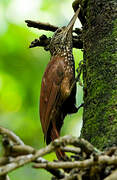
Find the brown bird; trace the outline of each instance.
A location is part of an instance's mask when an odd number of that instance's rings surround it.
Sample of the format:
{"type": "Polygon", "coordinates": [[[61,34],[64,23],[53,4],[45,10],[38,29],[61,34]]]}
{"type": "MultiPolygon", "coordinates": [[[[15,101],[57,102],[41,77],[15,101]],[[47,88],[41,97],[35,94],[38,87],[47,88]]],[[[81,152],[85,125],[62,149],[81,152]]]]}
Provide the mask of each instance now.
{"type": "MultiPolygon", "coordinates": [[[[41,89],[40,100],[40,118],[42,127],[46,142],[48,144],[52,141],[60,136],[60,131],[63,124],[63,121],[66,115],[69,114],[76,113],[77,109],[75,105],[76,103],[76,88],[75,69],[75,65],[73,56],[72,51],[73,46],[72,45],[72,34],[73,26],[79,13],[80,9],[80,7],[76,12],[67,26],[57,29],[52,38],[50,44],[51,61],[48,64],[42,79],[41,89]]],[[[59,160],[65,160],[65,156],[64,152],[59,149],[57,149],[56,155],[59,160]]]]}

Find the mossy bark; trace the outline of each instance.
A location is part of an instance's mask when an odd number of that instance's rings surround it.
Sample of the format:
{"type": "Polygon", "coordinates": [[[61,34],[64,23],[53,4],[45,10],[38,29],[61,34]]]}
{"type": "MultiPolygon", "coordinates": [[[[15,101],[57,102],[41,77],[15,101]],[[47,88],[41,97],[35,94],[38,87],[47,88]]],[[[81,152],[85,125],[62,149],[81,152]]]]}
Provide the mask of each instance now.
{"type": "Polygon", "coordinates": [[[83,74],[84,88],[84,104],[83,121],[83,125],[81,133],[81,137],[83,137],[89,141],[95,146],[100,149],[103,149],[110,146],[117,145],[117,1],[115,0],[112,1],[108,0],[88,0],[84,10],[85,11],[86,21],[83,27],[83,33],[84,55],[84,70],[83,74]]]}

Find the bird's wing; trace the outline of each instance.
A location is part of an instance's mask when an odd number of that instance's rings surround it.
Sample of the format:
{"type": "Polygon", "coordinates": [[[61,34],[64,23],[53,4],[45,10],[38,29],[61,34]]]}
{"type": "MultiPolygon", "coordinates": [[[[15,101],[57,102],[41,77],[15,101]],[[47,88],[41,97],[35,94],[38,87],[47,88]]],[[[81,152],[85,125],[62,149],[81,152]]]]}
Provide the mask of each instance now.
{"type": "Polygon", "coordinates": [[[54,57],[49,63],[45,71],[42,81],[41,89],[40,100],[40,118],[42,126],[43,131],[45,136],[46,137],[49,126],[53,119],[54,118],[56,118],[56,109],[57,105],[60,106],[62,105],[62,102],[60,100],[60,93],[61,83],[64,77],[64,64],[63,57],[56,58],[54,57]]]}

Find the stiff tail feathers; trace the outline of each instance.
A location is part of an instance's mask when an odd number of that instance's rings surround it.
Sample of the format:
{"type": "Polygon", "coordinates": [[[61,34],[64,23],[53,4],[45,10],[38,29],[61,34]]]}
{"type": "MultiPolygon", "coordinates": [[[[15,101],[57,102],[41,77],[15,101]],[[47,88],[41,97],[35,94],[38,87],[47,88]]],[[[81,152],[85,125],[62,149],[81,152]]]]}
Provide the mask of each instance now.
{"type": "MultiPolygon", "coordinates": [[[[56,155],[59,161],[60,160],[65,160],[66,158],[66,156],[64,152],[59,148],[56,150],[56,155]]],[[[57,127],[53,127],[51,131],[51,137],[52,141],[60,137],[59,133],[56,128],[57,127]]]]}

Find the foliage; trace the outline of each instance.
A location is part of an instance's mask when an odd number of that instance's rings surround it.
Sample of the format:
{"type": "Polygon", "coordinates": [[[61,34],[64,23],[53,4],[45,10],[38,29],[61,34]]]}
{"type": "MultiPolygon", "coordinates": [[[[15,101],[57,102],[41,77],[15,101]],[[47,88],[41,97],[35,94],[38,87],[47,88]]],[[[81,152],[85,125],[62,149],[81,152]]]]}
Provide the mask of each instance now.
{"type": "MultiPolygon", "coordinates": [[[[0,126],[8,128],[14,131],[25,143],[30,145],[39,149],[44,146],[44,143],[42,131],[39,119],[39,114],[38,110],[40,90],[42,76],[45,68],[49,60],[50,56],[48,52],[45,52],[42,48],[28,49],[29,43],[41,33],[33,30],[29,30],[24,23],[23,17],[19,23],[17,18],[21,19],[16,15],[17,23],[13,21],[9,18],[7,13],[8,9],[14,1],[12,0],[7,1],[0,1],[0,8],[2,17],[0,24],[1,28],[0,33],[0,126]]],[[[23,180],[27,178],[27,179],[32,180],[34,176],[37,180],[40,176],[42,180],[48,178],[48,173],[44,173],[43,171],[32,170],[33,169],[28,166],[10,174],[11,179],[23,180]]],[[[71,117],[67,117],[65,121],[65,125],[62,131],[62,135],[68,133],[73,133],[76,126],[78,127],[79,119],[81,119],[81,110],[79,114],[75,115],[71,117]]],[[[49,3],[51,8],[52,5],[59,6],[57,5],[61,3],[56,0],[54,5],[48,0],[48,5],[46,1],[41,2],[41,10],[47,11],[49,8],[49,3]]],[[[74,50],[75,55],[77,60],[76,65],[78,64],[78,61],[82,59],[82,52],[76,53],[76,50],[74,50]]],[[[81,95],[78,96],[78,105],[82,102],[82,90],[79,86],[79,92],[81,95]]],[[[46,159],[53,159],[53,155],[49,155],[46,159]]],[[[30,13],[25,17],[30,19],[30,13]]],[[[49,14],[51,13],[49,10],[49,14]]],[[[48,32],[48,36],[50,35],[48,32]]]]}

